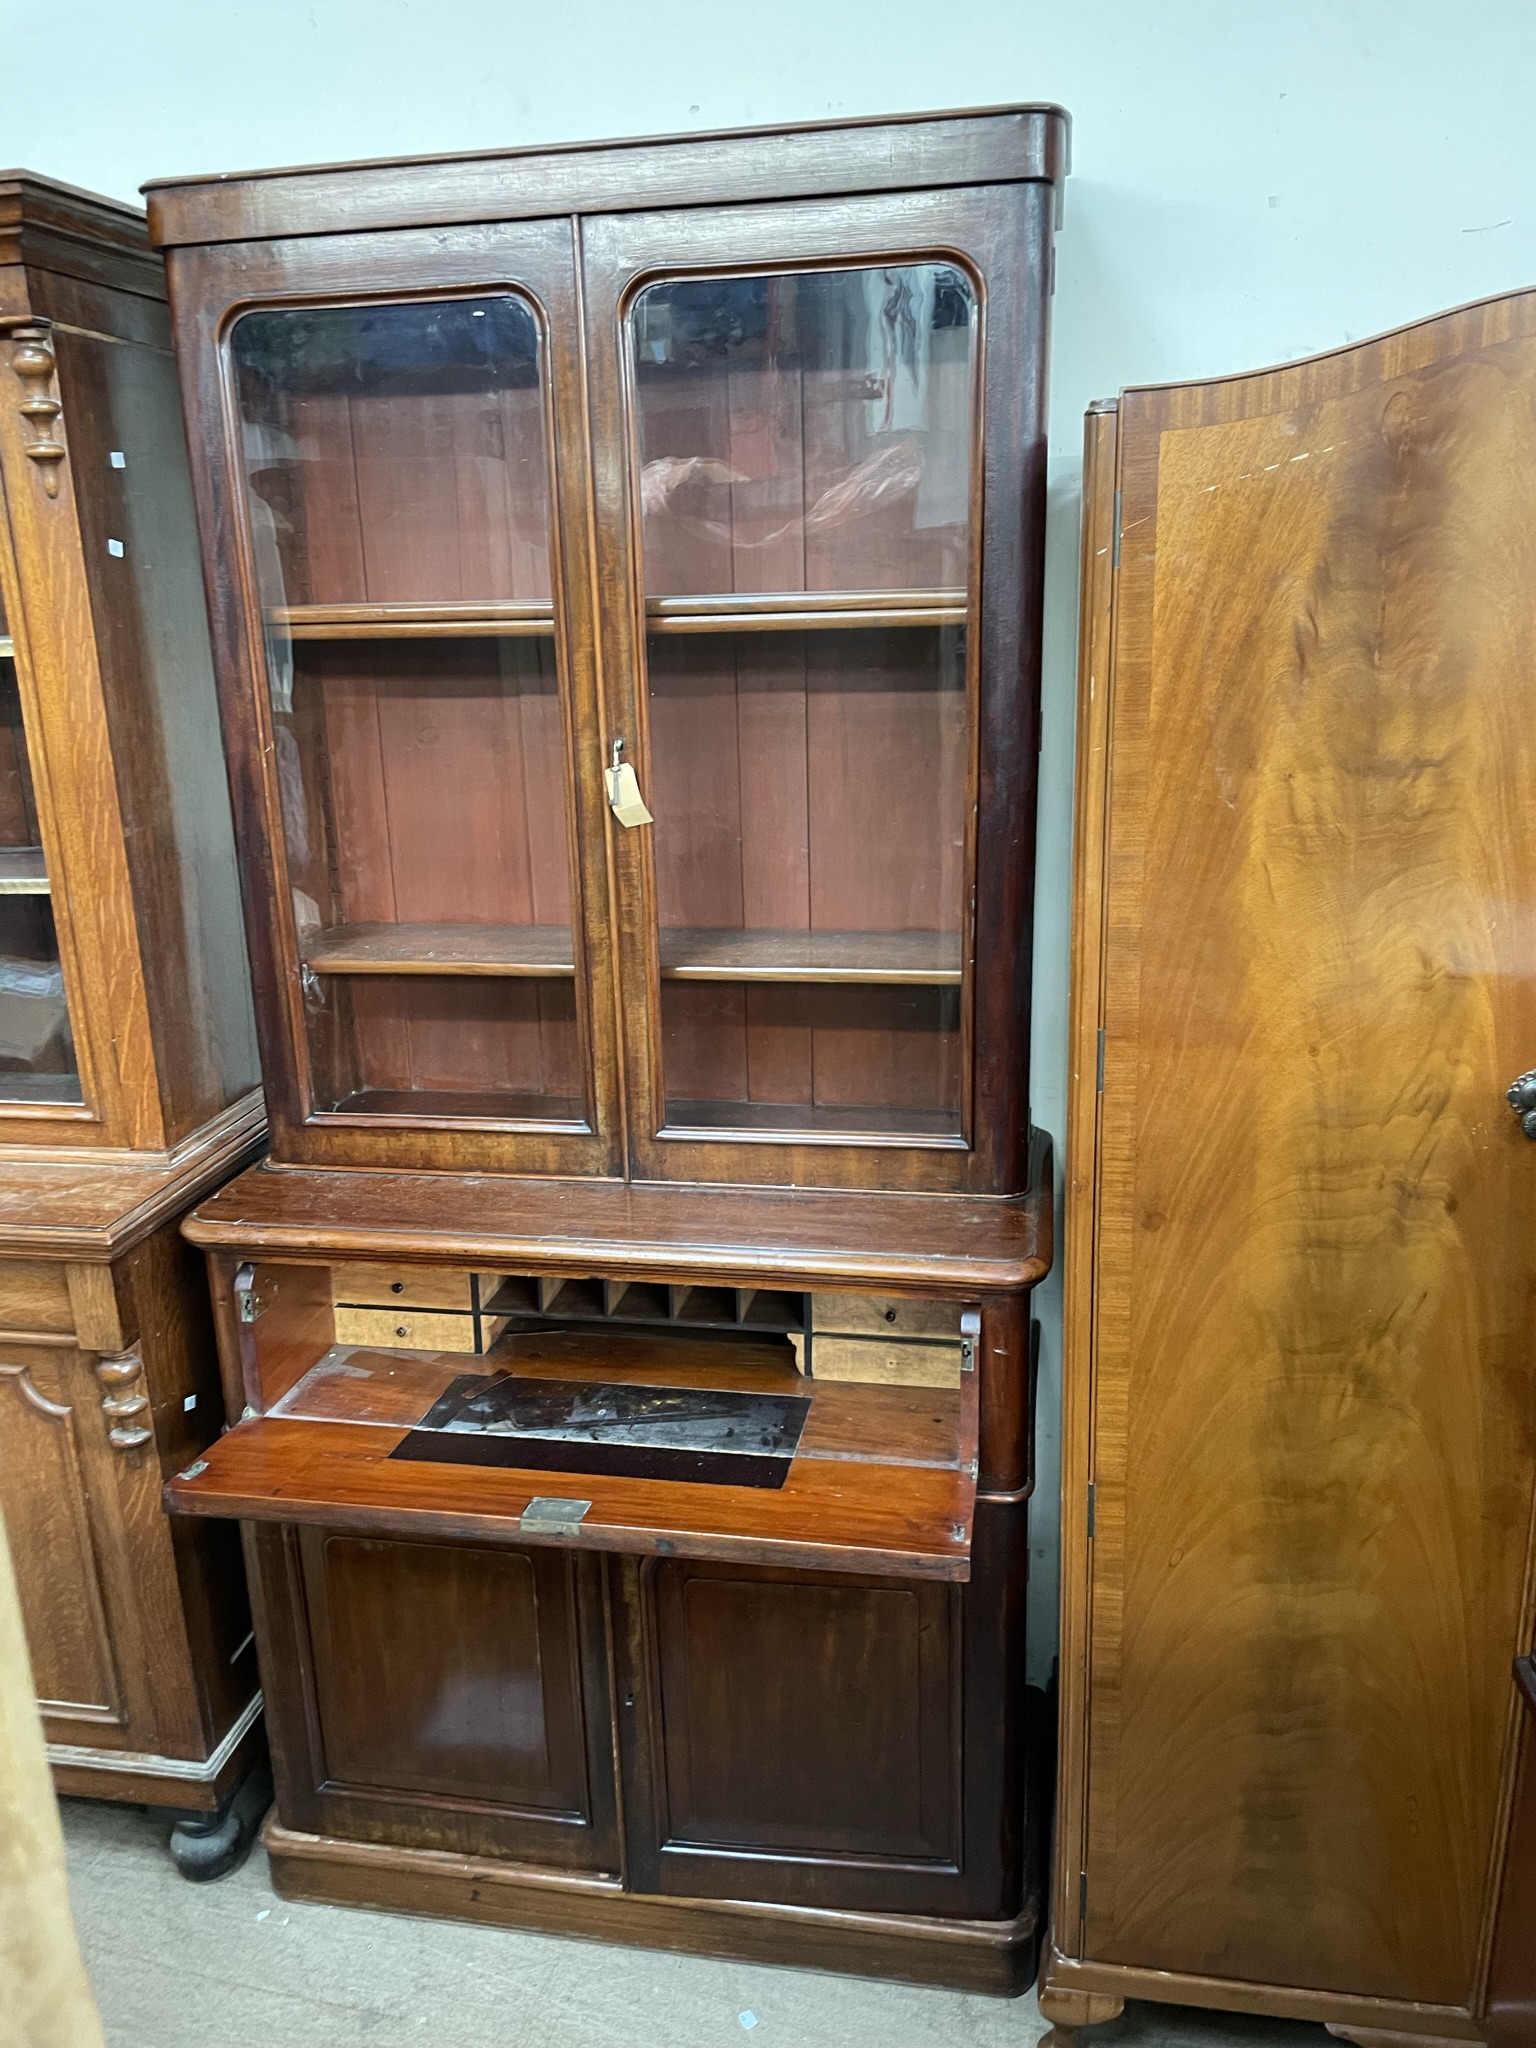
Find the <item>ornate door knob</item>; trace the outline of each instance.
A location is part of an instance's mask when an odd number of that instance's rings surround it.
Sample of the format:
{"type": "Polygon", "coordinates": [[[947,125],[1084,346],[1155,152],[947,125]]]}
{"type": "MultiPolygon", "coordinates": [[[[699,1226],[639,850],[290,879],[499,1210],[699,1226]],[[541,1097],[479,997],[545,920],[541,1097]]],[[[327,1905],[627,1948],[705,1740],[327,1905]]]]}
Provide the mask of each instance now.
{"type": "Polygon", "coordinates": [[[1507,1099],[1511,1108],[1520,1119],[1523,1131],[1528,1139],[1536,1140],[1536,1069],[1520,1075],[1507,1090],[1507,1099]]]}

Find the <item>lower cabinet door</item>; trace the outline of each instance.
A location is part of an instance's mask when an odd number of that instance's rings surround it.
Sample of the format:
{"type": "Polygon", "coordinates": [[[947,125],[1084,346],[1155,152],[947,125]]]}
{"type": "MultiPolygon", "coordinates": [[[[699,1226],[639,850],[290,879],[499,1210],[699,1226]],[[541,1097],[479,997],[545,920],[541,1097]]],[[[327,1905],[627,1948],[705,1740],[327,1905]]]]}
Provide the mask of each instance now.
{"type": "Polygon", "coordinates": [[[619,1865],[612,1756],[611,1707],[599,1562],[576,1552],[399,1540],[318,1528],[263,1525],[248,1532],[265,1608],[263,1657],[281,1817],[286,1826],[346,1838],[501,1857],[559,1868],[617,1872],[619,1865]]]}
{"type": "Polygon", "coordinates": [[[204,1753],[204,1732],[188,1658],[172,1535],[159,1504],[161,1473],[154,1441],[116,1448],[102,1403],[104,1390],[91,1355],[66,1344],[9,1340],[0,1349],[0,1506],[12,1556],[41,1714],[48,1740],[72,1749],[195,1757],[204,1753]]]}
{"type": "Polygon", "coordinates": [[[970,1587],[656,1559],[612,1563],[620,1591],[620,1681],[629,1882],[636,1891],[760,1900],[856,1910],[1004,1917],[1017,1910],[1021,1781],[1008,1752],[1022,1747],[1006,1664],[1021,1654],[1003,1623],[1004,1594],[995,1571],[970,1587]]]}

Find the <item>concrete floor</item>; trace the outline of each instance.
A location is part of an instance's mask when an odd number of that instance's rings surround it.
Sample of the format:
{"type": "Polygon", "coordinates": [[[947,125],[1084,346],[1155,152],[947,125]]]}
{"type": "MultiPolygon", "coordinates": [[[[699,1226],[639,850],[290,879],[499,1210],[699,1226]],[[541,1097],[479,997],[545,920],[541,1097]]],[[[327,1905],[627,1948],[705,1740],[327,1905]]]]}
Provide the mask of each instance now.
{"type": "MultiPolygon", "coordinates": [[[[533,2048],[818,2048],[1031,2048],[1044,2030],[1033,1998],[1003,2001],[830,1975],[702,1960],[486,1928],[285,1902],[273,1894],[259,1847],[240,1873],[211,1885],[191,1886],[177,1876],[163,1851],[166,1825],[140,1809],[62,1801],[77,1924],[111,2048],[533,2048]]],[[[1322,2028],[1145,2005],[1093,2038],[1104,2048],[1335,2048],[1322,2028]]]]}

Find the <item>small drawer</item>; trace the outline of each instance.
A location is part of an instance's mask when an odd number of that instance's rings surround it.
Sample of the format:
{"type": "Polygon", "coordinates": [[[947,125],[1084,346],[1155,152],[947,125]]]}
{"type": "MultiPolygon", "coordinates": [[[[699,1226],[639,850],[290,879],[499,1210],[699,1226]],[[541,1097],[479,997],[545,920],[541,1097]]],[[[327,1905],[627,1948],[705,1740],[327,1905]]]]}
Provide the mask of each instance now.
{"type": "Polygon", "coordinates": [[[895,1297],[883,1297],[838,1293],[817,1293],[812,1296],[812,1323],[814,1332],[828,1331],[843,1334],[894,1337],[959,1337],[961,1308],[956,1304],[895,1297]]]}
{"type": "Polygon", "coordinates": [[[43,1261],[0,1259],[0,1329],[16,1332],[69,1333],[75,1328],[64,1265],[43,1261]]]}
{"type": "MultiPolygon", "coordinates": [[[[343,1304],[468,1312],[474,1307],[471,1272],[422,1266],[392,1266],[380,1263],[360,1262],[332,1268],[332,1301],[343,1304]]],[[[481,1274],[480,1301],[485,1304],[501,1283],[501,1275],[481,1274]]]]}
{"type": "MultiPolygon", "coordinates": [[[[334,1337],[337,1344],[430,1351],[474,1353],[476,1349],[476,1318],[468,1313],[337,1305],[334,1309],[334,1337]]],[[[503,1319],[481,1319],[484,1345],[489,1346],[504,1325],[503,1319]]]]}
{"type": "Polygon", "coordinates": [[[811,1357],[813,1376],[819,1380],[957,1389],[961,1382],[961,1348],[959,1343],[890,1342],[879,1339],[817,1334],[813,1337],[811,1357]]]}

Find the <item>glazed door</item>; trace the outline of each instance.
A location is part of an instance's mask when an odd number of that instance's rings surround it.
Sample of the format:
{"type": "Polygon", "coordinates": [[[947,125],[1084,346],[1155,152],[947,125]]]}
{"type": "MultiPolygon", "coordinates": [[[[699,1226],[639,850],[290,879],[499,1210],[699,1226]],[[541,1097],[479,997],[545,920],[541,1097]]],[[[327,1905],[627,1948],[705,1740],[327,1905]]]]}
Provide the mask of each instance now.
{"type": "Polygon", "coordinates": [[[315,242],[263,250],[239,271],[244,300],[224,321],[221,364],[233,442],[233,520],[245,600],[243,645],[233,651],[250,668],[245,764],[261,763],[258,838],[272,841],[278,875],[269,930],[252,935],[273,969],[257,978],[282,998],[265,1029],[285,1153],[319,1160],[591,1172],[617,1169],[603,833],[581,823],[599,804],[590,637],[584,619],[586,503],[572,243],[567,223],[315,242]]]}
{"type": "Polygon", "coordinates": [[[83,1103],[81,1075],[71,1024],[59,941],[13,642],[0,601],[0,1112],[25,1109],[34,1115],[50,1106],[77,1106],[83,1103]]]}
{"type": "Polygon", "coordinates": [[[600,219],[584,226],[607,697],[604,741],[620,913],[631,1170],[640,1177],[962,1189],[1012,1188],[1022,1170],[1028,872],[1035,747],[1029,622],[1022,615],[1039,445],[1037,380],[1049,203],[1039,187],[600,219]]]}
{"type": "Polygon", "coordinates": [[[1068,1402],[1084,1420],[1066,1504],[1086,1591],[1068,1602],[1058,1946],[1085,1962],[1403,2000],[1465,2014],[1475,2003],[1485,1909],[1516,1727],[1509,1662],[1532,1641],[1526,1586],[1536,1392],[1536,1155],[1504,1093],[1536,1060],[1536,728],[1530,716],[1536,535],[1536,295],[1526,293],[1259,377],[1125,394],[1090,510],[1089,566],[1108,567],[1119,509],[1117,580],[1095,579],[1082,754],[1074,1244],[1097,1249],[1068,1285],[1075,1346],[1068,1402]]]}

